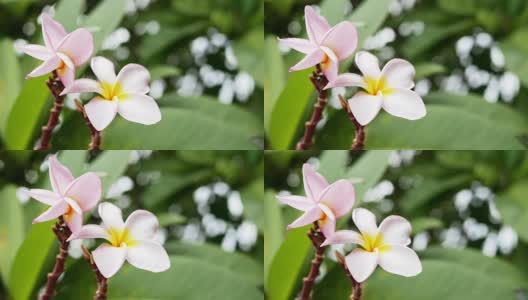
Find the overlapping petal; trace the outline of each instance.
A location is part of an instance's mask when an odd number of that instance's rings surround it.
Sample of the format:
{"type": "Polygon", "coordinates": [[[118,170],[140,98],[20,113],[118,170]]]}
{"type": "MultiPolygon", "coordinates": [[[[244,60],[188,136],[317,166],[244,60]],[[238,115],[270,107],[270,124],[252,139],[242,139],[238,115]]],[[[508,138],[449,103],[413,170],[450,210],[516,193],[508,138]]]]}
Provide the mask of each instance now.
{"type": "Polygon", "coordinates": [[[376,222],[376,218],[374,214],[368,210],[363,208],[358,208],[353,210],[352,216],[354,223],[363,235],[368,235],[373,237],[377,235],[378,229],[376,222]]]}
{"type": "Polygon", "coordinates": [[[290,206],[299,210],[305,211],[311,208],[315,205],[314,201],[306,197],[294,195],[276,195],[277,199],[282,203],[290,206]]]}
{"type": "Polygon", "coordinates": [[[325,35],[321,44],[331,49],[336,55],[339,61],[347,60],[353,54],[357,47],[358,41],[358,36],[356,28],[351,22],[345,21],[338,24],[329,30],[325,35]]]}
{"type": "Polygon", "coordinates": [[[100,246],[92,252],[93,257],[94,261],[101,273],[104,277],[109,278],[116,274],[119,269],[120,269],[125,261],[127,253],[126,247],[114,247],[110,245],[105,243],[100,246]]]}
{"type": "Polygon", "coordinates": [[[26,78],[30,78],[37,77],[47,74],[55,70],[60,66],[61,62],[60,58],[57,56],[52,56],[47,59],[39,66],[27,75],[26,74],[26,78]]]}
{"type": "Polygon", "coordinates": [[[140,94],[144,94],[148,93],[150,89],[149,85],[150,79],[150,73],[144,66],[136,64],[127,64],[119,73],[116,80],[120,83],[121,88],[125,93],[140,94]]]}
{"type": "Polygon", "coordinates": [[[121,210],[115,205],[107,202],[99,204],[98,211],[99,215],[103,222],[104,226],[107,230],[111,229],[118,230],[123,230],[125,227],[125,223],[123,219],[121,210]]]}
{"type": "Polygon", "coordinates": [[[305,23],[308,35],[310,40],[315,44],[320,45],[325,35],[331,28],[327,20],[315,11],[311,6],[307,5],[305,8],[305,23]]]}
{"type": "Polygon", "coordinates": [[[381,71],[379,65],[379,61],[377,57],[368,52],[364,51],[361,51],[356,54],[355,58],[355,62],[358,67],[362,73],[364,77],[369,78],[376,80],[380,77],[381,71]]]}
{"type": "Polygon", "coordinates": [[[407,277],[415,276],[422,272],[422,266],[418,256],[413,250],[407,247],[403,246],[395,245],[391,245],[389,249],[381,252],[379,256],[379,265],[386,271],[395,274],[407,277]]]}
{"type": "Polygon", "coordinates": [[[279,43],[284,46],[288,47],[305,54],[308,54],[312,52],[317,49],[317,46],[313,43],[308,40],[304,39],[296,38],[287,38],[283,39],[279,39],[279,43]]]}
{"type": "Polygon", "coordinates": [[[152,125],[157,123],[161,120],[162,116],[159,107],[156,102],[152,97],[146,95],[138,94],[131,94],[126,95],[128,96],[124,99],[120,99],[118,107],[118,111],[121,116],[129,121],[138,123],[146,125],[152,125]]]}
{"type": "Polygon", "coordinates": [[[351,73],[344,73],[346,74],[341,74],[336,77],[333,81],[329,82],[325,89],[333,88],[338,87],[360,87],[364,88],[368,87],[363,77],[357,74],[351,73]]]}
{"type": "Polygon", "coordinates": [[[393,245],[401,245],[405,246],[410,245],[411,241],[410,237],[412,229],[411,224],[405,218],[398,216],[389,216],[383,220],[379,227],[379,231],[382,235],[385,243],[393,245]]]}
{"type": "Polygon", "coordinates": [[[411,89],[414,87],[414,79],[416,72],[414,66],[409,62],[405,60],[401,59],[392,59],[385,65],[381,73],[381,77],[385,80],[385,82],[388,86],[392,88],[411,89]]]}
{"type": "Polygon", "coordinates": [[[117,78],[114,65],[111,61],[103,57],[98,56],[91,59],[91,68],[93,72],[101,83],[111,84],[115,84],[117,78]]]}
{"type": "Polygon", "coordinates": [[[306,226],[307,225],[316,221],[320,218],[322,214],[322,210],[317,206],[314,206],[314,207],[308,210],[301,216],[290,224],[288,225],[288,229],[306,226]]]}
{"type": "Polygon", "coordinates": [[[104,93],[100,85],[97,81],[90,79],[78,79],[80,80],[75,80],[72,84],[65,88],[61,95],[62,95],[73,93],[96,93],[100,94],[104,93]]]}
{"type": "Polygon", "coordinates": [[[101,198],[102,194],[102,184],[100,178],[94,173],[90,172],[84,174],[76,179],[70,184],[65,193],[66,196],[72,199],[74,199],[81,209],[85,212],[90,210],[94,208],[97,204],[101,198]]]}
{"type": "Polygon", "coordinates": [[[299,62],[288,70],[291,72],[306,69],[314,66],[320,63],[324,60],[325,56],[325,54],[323,50],[319,48],[317,48],[312,52],[308,54],[299,62]]]}
{"type": "Polygon", "coordinates": [[[59,23],[53,20],[49,14],[43,13],[41,18],[42,24],[42,28],[44,41],[47,48],[52,49],[57,49],[61,41],[67,34],[63,26],[59,23]]]}
{"type": "Polygon", "coordinates": [[[145,270],[156,273],[165,271],[170,268],[170,260],[168,255],[166,251],[162,246],[155,242],[149,241],[141,241],[136,245],[128,249],[126,258],[128,262],[137,268],[145,270]]]}
{"type": "Polygon", "coordinates": [[[57,218],[67,212],[68,208],[68,204],[66,202],[62,201],[55,204],[48,209],[42,214],[33,220],[33,224],[42,222],[46,222],[57,218]]]}
{"type": "Polygon", "coordinates": [[[60,43],[57,48],[57,51],[66,54],[73,62],[75,66],[79,66],[87,62],[93,53],[94,48],[93,35],[87,30],[83,28],[80,28],[68,34],[60,43]]]}
{"type": "Polygon", "coordinates": [[[348,101],[349,106],[354,116],[359,123],[364,126],[370,123],[378,114],[384,104],[383,97],[381,94],[375,96],[364,92],[358,92],[351,98],[348,101]]]}
{"type": "Polygon", "coordinates": [[[319,197],[325,188],[329,185],[325,178],[321,174],[317,173],[311,165],[307,163],[305,163],[302,168],[303,176],[304,189],[306,194],[308,198],[315,202],[319,201],[320,197],[319,197]]]}
{"type": "Polygon", "coordinates": [[[355,195],[354,188],[350,181],[341,179],[335,182],[326,188],[321,194],[318,202],[323,204],[330,208],[337,218],[341,217],[348,213],[352,208],[355,202],[355,195]]]}
{"type": "Polygon", "coordinates": [[[99,238],[104,239],[109,239],[109,236],[106,230],[106,229],[101,226],[97,225],[89,224],[90,225],[85,225],[79,230],[73,233],[69,239],[71,242],[71,240],[82,239],[95,239],[99,238]]]}
{"type": "Polygon", "coordinates": [[[54,205],[58,202],[60,201],[60,196],[55,193],[51,191],[40,189],[32,189],[27,192],[27,193],[30,197],[40,202],[50,206],[54,205]]]}
{"type": "Polygon", "coordinates": [[[85,111],[90,121],[96,130],[101,131],[105,129],[113,120],[117,114],[118,106],[117,101],[112,101],[106,100],[100,97],[96,97],[84,106],[85,111]]]}
{"type": "Polygon", "coordinates": [[[59,162],[56,155],[52,155],[49,159],[49,175],[52,187],[55,192],[61,195],[64,195],[64,193],[68,187],[74,179],[74,178],[69,169],[59,162]]]}
{"type": "Polygon", "coordinates": [[[129,234],[135,238],[133,239],[144,240],[149,240],[153,239],[159,227],[159,223],[155,215],[145,210],[136,210],[128,217],[125,223],[125,227],[129,230],[129,234]]]}
{"type": "Polygon", "coordinates": [[[382,105],[384,110],[393,115],[399,117],[410,120],[417,120],[423,118],[426,114],[426,110],[425,105],[422,99],[418,94],[411,90],[405,89],[395,88],[389,93],[384,93],[383,96],[384,100],[382,105]]]}
{"type": "Polygon", "coordinates": [[[17,50],[20,51],[24,52],[24,53],[40,60],[44,60],[44,61],[48,59],[55,54],[47,48],[43,46],[39,45],[29,44],[31,45],[17,46],[17,50]]]}
{"type": "Polygon", "coordinates": [[[322,245],[323,246],[329,245],[332,244],[362,244],[363,242],[362,236],[358,233],[352,230],[340,230],[331,235],[326,237],[326,239],[322,245]]]}
{"type": "Polygon", "coordinates": [[[356,281],[363,282],[373,273],[377,266],[378,262],[378,258],[379,254],[377,250],[374,252],[368,252],[358,248],[356,248],[350,253],[345,257],[345,262],[350,272],[356,281]]]}

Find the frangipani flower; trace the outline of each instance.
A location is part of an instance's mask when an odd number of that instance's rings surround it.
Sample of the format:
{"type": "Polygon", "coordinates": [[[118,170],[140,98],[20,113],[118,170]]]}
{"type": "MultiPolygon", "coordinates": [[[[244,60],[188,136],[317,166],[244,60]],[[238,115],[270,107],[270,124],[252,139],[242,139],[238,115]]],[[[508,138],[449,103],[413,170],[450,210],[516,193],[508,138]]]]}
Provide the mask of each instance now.
{"type": "Polygon", "coordinates": [[[38,189],[31,189],[28,193],[31,197],[43,203],[51,206],[48,210],[32,221],[34,223],[45,222],[62,216],[72,232],[76,232],[82,227],[83,217],[83,213],[93,209],[101,198],[102,190],[101,180],[95,173],[89,172],[75,179],[67,168],[59,162],[54,154],[49,160],[49,176],[53,191],[38,189]]]}
{"type": "Polygon", "coordinates": [[[137,268],[153,272],[163,272],[170,268],[170,260],[166,251],[154,238],[158,230],[159,226],[157,218],[150,212],[143,210],[136,210],[123,222],[122,212],[118,207],[110,203],[105,202],[100,204],[98,208],[99,215],[104,223],[101,226],[97,225],[84,225],[81,230],[71,236],[69,240],[93,238],[100,238],[105,239],[110,243],[104,243],[92,252],[94,261],[103,276],[109,278],[116,274],[125,262],[125,260],[137,268]]]}
{"type": "Polygon", "coordinates": [[[66,87],[73,83],[75,76],[75,68],[85,63],[92,55],[94,48],[93,36],[88,30],[81,28],[74,31],[68,34],[62,25],[51,18],[47,13],[42,13],[42,29],[45,46],[31,44],[18,47],[18,50],[45,62],[28,74],[26,78],[38,77],[49,73],[56,70],[58,75],[62,82],[66,87]]]}
{"type": "Polygon", "coordinates": [[[408,61],[400,59],[392,59],[380,70],[378,59],[373,55],[364,51],[356,54],[355,61],[363,76],[350,73],[342,74],[328,84],[326,88],[352,86],[361,87],[365,91],[356,93],[348,102],[350,108],[357,120],[362,125],[366,125],[374,119],[382,108],[392,115],[410,120],[415,120],[423,118],[426,114],[426,109],[423,101],[419,95],[411,90],[414,86],[415,69],[408,61]]]}
{"type": "Polygon", "coordinates": [[[306,30],[308,34],[309,40],[297,38],[278,39],[281,44],[303,53],[307,56],[294,66],[290,68],[290,72],[306,69],[319,64],[328,80],[331,81],[337,77],[339,70],[339,62],[345,60],[351,56],[356,49],[358,41],[358,35],[355,26],[350,22],[344,21],[331,28],[326,19],[320,15],[310,6],[305,6],[305,16],[306,30]]]}
{"type": "Polygon", "coordinates": [[[116,75],[113,63],[107,59],[102,57],[94,57],[91,62],[91,67],[99,82],[91,79],[81,79],[77,80],[70,86],[64,90],[62,94],[77,93],[95,93],[100,94],[84,106],[88,118],[97,130],[101,131],[109,125],[118,113],[123,117],[129,121],[147,125],[151,125],[157,123],[161,120],[161,112],[155,100],[151,97],[146,95],[149,91],[150,72],[144,67],[137,64],[128,64],[116,75]]]}
{"type": "Polygon", "coordinates": [[[288,226],[288,229],[304,226],[313,222],[318,221],[320,228],[324,235],[328,237],[335,232],[335,221],[349,212],[353,206],[355,201],[355,194],[353,185],[348,180],[339,180],[329,185],[324,177],[315,171],[311,165],[305,163],[303,166],[303,178],[306,197],[293,195],[285,196],[277,196],[279,201],[299,210],[304,211],[304,214],[288,226]]]}
{"type": "Polygon", "coordinates": [[[422,265],[417,255],[411,248],[407,247],[411,242],[410,236],[412,229],[410,224],[405,218],[398,216],[390,216],[384,219],[378,228],[376,224],[376,218],[372,212],[362,208],[358,208],[353,211],[353,220],[360,233],[350,230],[342,230],[327,238],[323,245],[334,244],[346,244],[351,243],[361,245],[346,256],[345,261],[349,270],[356,281],[361,282],[365,281],[374,271],[377,265],[381,266],[385,271],[407,277],[415,276],[422,272],[422,265]]]}

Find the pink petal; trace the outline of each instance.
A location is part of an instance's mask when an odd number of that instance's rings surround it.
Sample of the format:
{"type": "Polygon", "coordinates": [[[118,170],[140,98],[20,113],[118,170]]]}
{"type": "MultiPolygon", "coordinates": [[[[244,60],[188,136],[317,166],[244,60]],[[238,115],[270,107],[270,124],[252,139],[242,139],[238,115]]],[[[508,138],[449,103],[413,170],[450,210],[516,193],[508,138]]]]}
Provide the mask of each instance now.
{"type": "Polygon", "coordinates": [[[84,214],[80,213],[73,212],[68,215],[65,215],[64,219],[69,228],[72,233],[78,232],[81,228],[83,223],[83,215],[84,214]]]}
{"type": "Polygon", "coordinates": [[[63,62],[68,68],[74,69],[75,67],[74,63],[69,56],[63,53],[59,52],[56,53],[56,54],[63,62]]]}
{"type": "Polygon", "coordinates": [[[318,222],[319,226],[325,237],[328,236],[332,236],[335,232],[336,221],[336,217],[333,212],[330,208],[323,204],[318,204],[319,207],[326,217],[324,219],[320,218],[318,222]]]}
{"type": "Polygon", "coordinates": [[[121,116],[130,121],[146,125],[152,125],[157,123],[161,121],[161,112],[155,100],[151,97],[146,95],[138,94],[128,94],[126,98],[120,100],[118,108],[118,111],[121,116]]]}
{"type": "Polygon", "coordinates": [[[328,31],[322,41],[322,45],[327,47],[331,49],[337,55],[339,62],[349,58],[355,51],[357,47],[358,41],[358,36],[357,31],[354,25],[351,22],[345,21],[338,24],[328,31]]]}
{"type": "Polygon", "coordinates": [[[407,277],[415,276],[422,272],[422,265],[416,253],[411,249],[407,247],[396,245],[391,245],[389,249],[380,252],[379,261],[379,265],[386,271],[395,274],[407,277]]]}
{"type": "Polygon", "coordinates": [[[336,79],[338,75],[339,71],[339,61],[337,57],[330,48],[326,47],[321,47],[321,49],[325,52],[326,56],[326,58],[322,64],[321,65],[322,70],[326,77],[328,81],[332,81],[336,79]]]}
{"type": "Polygon", "coordinates": [[[90,79],[80,79],[75,81],[64,90],[61,95],[69,94],[74,93],[96,93],[100,94],[104,93],[100,85],[97,81],[90,79]]]}
{"type": "Polygon", "coordinates": [[[345,262],[350,272],[356,281],[363,282],[373,273],[376,268],[378,261],[378,251],[372,252],[367,252],[362,249],[356,248],[350,253],[345,257],[345,262]]]}
{"type": "Polygon", "coordinates": [[[42,17],[42,28],[44,40],[47,48],[52,49],[57,49],[60,42],[67,34],[67,33],[62,25],[51,18],[49,14],[43,12],[42,17]]]}
{"type": "Polygon", "coordinates": [[[322,192],[328,185],[328,183],[324,177],[320,174],[316,172],[310,164],[305,163],[302,170],[303,174],[304,189],[307,196],[311,201],[316,202],[321,198],[319,197],[322,192]]]}
{"type": "Polygon", "coordinates": [[[411,90],[395,88],[388,93],[383,93],[384,100],[382,105],[384,110],[393,115],[399,117],[410,120],[417,120],[422,118],[426,116],[426,110],[425,105],[422,99],[418,94],[411,90]]]}
{"type": "Polygon", "coordinates": [[[352,216],[354,223],[361,233],[364,235],[366,234],[372,237],[376,236],[378,232],[378,228],[376,224],[376,218],[374,214],[368,210],[363,208],[358,208],[353,210],[352,216]]]}
{"type": "Polygon", "coordinates": [[[350,99],[348,101],[349,106],[354,116],[360,124],[364,126],[370,123],[378,114],[381,109],[383,102],[383,98],[381,95],[375,96],[368,94],[364,92],[358,92],[350,99]]]}
{"type": "Polygon", "coordinates": [[[91,225],[88,225],[82,226],[82,228],[74,233],[72,235],[68,240],[71,241],[71,240],[84,239],[99,239],[97,238],[105,239],[109,240],[109,236],[106,230],[102,226],[89,224],[91,225]]]}
{"type": "Polygon", "coordinates": [[[44,61],[48,59],[53,56],[54,56],[54,53],[52,52],[47,48],[43,46],[39,45],[33,45],[32,44],[28,45],[20,46],[16,47],[18,51],[22,51],[26,54],[38,59],[44,61]]]}
{"type": "Polygon", "coordinates": [[[277,195],[277,199],[282,203],[290,206],[299,210],[305,211],[313,207],[315,203],[311,200],[307,198],[302,196],[290,195],[285,196],[277,195]]]}
{"type": "Polygon", "coordinates": [[[319,202],[329,207],[336,216],[337,219],[347,214],[352,208],[355,202],[355,193],[353,185],[347,180],[342,179],[335,182],[326,188],[321,194],[319,198],[319,202]]]}
{"type": "Polygon", "coordinates": [[[107,202],[102,202],[104,203],[99,204],[98,211],[99,215],[103,222],[105,228],[108,229],[112,228],[116,230],[122,230],[125,228],[125,224],[123,220],[121,211],[118,207],[111,203],[107,202]]]}
{"type": "Polygon", "coordinates": [[[56,56],[52,56],[46,60],[39,66],[26,76],[26,78],[30,78],[37,77],[48,74],[55,70],[60,66],[60,62],[61,62],[60,58],[56,56]]]}
{"type": "Polygon", "coordinates": [[[414,79],[416,71],[413,65],[407,61],[402,59],[392,59],[385,65],[381,73],[382,78],[385,80],[385,84],[390,88],[412,89],[414,86],[414,79]]]}
{"type": "Polygon", "coordinates": [[[56,155],[52,155],[49,159],[49,175],[52,187],[55,192],[63,196],[67,188],[74,179],[73,175],[71,173],[68,168],[67,168],[59,162],[56,155]]]}
{"type": "Polygon", "coordinates": [[[60,197],[55,193],[51,191],[40,189],[32,189],[27,192],[27,193],[30,197],[40,202],[51,206],[56,204],[56,203],[60,201],[60,197]]]}
{"type": "Polygon", "coordinates": [[[116,75],[114,65],[111,61],[103,57],[94,57],[91,61],[91,66],[92,70],[98,79],[101,83],[114,84],[116,81],[116,75]]]}
{"type": "Polygon", "coordinates": [[[166,251],[162,246],[155,242],[151,241],[142,241],[135,245],[129,248],[127,254],[127,258],[126,258],[129,263],[137,268],[145,270],[156,273],[165,271],[169,269],[171,264],[169,257],[166,251]]]}
{"type": "Polygon", "coordinates": [[[94,173],[90,172],[84,174],[73,181],[67,189],[65,193],[66,196],[75,200],[82,210],[84,212],[90,211],[96,206],[102,195],[102,186],[101,179],[94,173]]]}
{"type": "Polygon", "coordinates": [[[362,244],[363,240],[362,236],[358,233],[352,230],[341,230],[336,232],[332,235],[327,237],[322,246],[324,246],[332,244],[362,244]]]}
{"type": "Polygon", "coordinates": [[[317,49],[312,52],[306,56],[298,63],[289,69],[290,72],[306,69],[314,66],[320,63],[324,60],[325,56],[324,52],[320,49],[317,49]]]}
{"type": "Polygon", "coordinates": [[[66,88],[70,86],[74,82],[75,78],[75,69],[70,68],[66,66],[64,68],[60,69],[58,69],[58,75],[61,80],[61,81],[65,87],[66,88]]]}
{"type": "Polygon", "coordinates": [[[76,201],[68,197],[64,197],[63,200],[69,205],[73,212],[80,214],[82,214],[82,210],[80,206],[78,205],[76,201]]]}
{"type": "Polygon", "coordinates": [[[317,46],[308,40],[304,39],[296,38],[287,38],[285,39],[279,39],[279,43],[282,45],[290,48],[305,54],[311,53],[312,52],[318,48],[317,46]]]}
{"type": "Polygon", "coordinates": [[[68,208],[68,204],[65,202],[61,201],[52,206],[42,214],[33,220],[33,224],[38,223],[50,221],[50,220],[55,219],[67,212],[68,208]]]}
{"type": "Polygon", "coordinates": [[[125,261],[127,253],[127,249],[124,247],[114,247],[106,243],[101,245],[96,249],[92,253],[94,261],[101,273],[104,277],[109,278],[116,274],[122,266],[125,261]]]}
{"type": "Polygon", "coordinates": [[[346,74],[341,74],[338,76],[325,87],[325,89],[333,88],[338,87],[357,87],[366,88],[367,86],[366,82],[365,81],[362,76],[356,74],[350,73],[344,73],[346,74]]]}
{"type": "Polygon", "coordinates": [[[321,217],[322,213],[321,209],[319,207],[315,206],[315,207],[305,212],[303,215],[287,226],[288,229],[300,227],[307,225],[316,221],[321,217]]]}
{"type": "Polygon", "coordinates": [[[57,49],[58,51],[63,53],[70,57],[76,67],[86,63],[93,53],[94,47],[93,36],[87,29],[81,28],[72,32],[65,37],[60,43],[57,49]]]}
{"type": "Polygon", "coordinates": [[[395,245],[399,245],[406,246],[411,243],[410,235],[412,230],[411,224],[405,218],[398,216],[393,216],[388,217],[383,220],[379,227],[379,231],[383,238],[384,243],[395,245]]]}
{"type": "Polygon", "coordinates": [[[305,8],[305,22],[307,31],[310,41],[318,45],[323,41],[324,36],[331,28],[327,20],[315,11],[311,6],[307,5],[305,8]]]}
{"type": "Polygon", "coordinates": [[[89,103],[84,106],[86,113],[90,121],[95,128],[99,131],[104,130],[112,121],[115,117],[117,113],[118,105],[118,101],[112,101],[106,100],[100,97],[94,97],[89,103]]]}
{"type": "Polygon", "coordinates": [[[125,227],[129,230],[131,237],[136,240],[149,240],[153,239],[159,228],[159,223],[155,215],[145,210],[136,210],[128,217],[125,223],[125,227]]]}
{"type": "Polygon", "coordinates": [[[364,51],[361,51],[356,54],[355,60],[356,64],[362,73],[365,78],[369,78],[377,80],[380,77],[381,73],[377,57],[368,52],[364,51]]]}
{"type": "Polygon", "coordinates": [[[140,65],[136,64],[127,64],[119,73],[116,80],[121,86],[122,91],[125,93],[145,94],[149,92],[150,89],[149,84],[150,78],[150,74],[148,70],[144,67],[140,65]]]}

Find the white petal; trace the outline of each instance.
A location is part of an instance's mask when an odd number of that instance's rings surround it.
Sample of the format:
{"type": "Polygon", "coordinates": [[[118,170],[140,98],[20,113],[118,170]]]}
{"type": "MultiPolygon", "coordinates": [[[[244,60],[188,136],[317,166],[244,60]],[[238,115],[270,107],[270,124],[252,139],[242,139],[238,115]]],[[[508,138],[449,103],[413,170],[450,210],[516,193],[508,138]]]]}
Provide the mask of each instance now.
{"type": "Polygon", "coordinates": [[[100,97],[96,97],[87,104],[84,107],[87,116],[94,127],[99,131],[103,130],[112,122],[115,117],[117,113],[118,105],[117,101],[112,101],[106,100],[100,97]]]}
{"type": "Polygon", "coordinates": [[[362,76],[352,73],[344,73],[346,74],[341,74],[334,80],[328,84],[325,88],[325,89],[338,87],[360,87],[364,88],[368,87],[362,76]]]}
{"type": "Polygon", "coordinates": [[[300,52],[306,54],[313,52],[318,47],[309,41],[309,40],[297,38],[288,38],[284,39],[278,39],[280,44],[300,52]]]}
{"type": "Polygon", "coordinates": [[[128,249],[127,257],[127,261],[131,264],[137,268],[145,270],[152,272],[161,272],[165,271],[169,269],[171,264],[169,257],[166,251],[162,246],[155,242],[151,241],[142,241],[128,249]]]}
{"type": "Polygon", "coordinates": [[[379,227],[379,231],[383,238],[383,242],[389,244],[393,244],[406,246],[411,243],[410,235],[412,230],[411,225],[405,218],[398,216],[389,216],[382,221],[379,227]]]}
{"type": "Polygon", "coordinates": [[[51,191],[40,189],[32,189],[27,192],[27,193],[30,197],[38,201],[51,206],[59,202],[60,198],[57,194],[51,191]]]}
{"type": "Polygon", "coordinates": [[[152,125],[160,122],[162,117],[161,112],[158,105],[155,100],[151,97],[146,95],[138,94],[128,94],[127,98],[120,99],[118,107],[118,113],[124,118],[130,121],[146,125],[152,125]]]}
{"type": "Polygon", "coordinates": [[[29,44],[30,45],[18,46],[15,48],[19,51],[25,52],[24,53],[40,60],[46,60],[50,58],[50,57],[54,55],[54,53],[52,52],[47,48],[43,46],[39,45],[29,44]]]}
{"type": "Polygon", "coordinates": [[[311,165],[307,163],[305,163],[302,168],[303,176],[304,189],[306,194],[309,199],[315,202],[319,200],[321,194],[326,187],[327,189],[328,183],[326,180],[321,174],[317,173],[311,165]]]}
{"type": "Polygon", "coordinates": [[[360,248],[356,248],[349,254],[345,258],[345,262],[350,272],[356,281],[360,282],[364,282],[374,271],[378,263],[378,251],[372,252],[368,252],[360,248]]]}
{"type": "Polygon", "coordinates": [[[64,89],[64,91],[60,94],[62,95],[74,93],[96,93],[100,94],[104,93],[100,85],[97,81],[90,79],[81,79],[74,81],[68,88],[64,89]]]}
{"type": "Polygon", "coordinates": [[[106,230],[106,229],[101,226],[97,225],[90,224],[81,227],[80,230],[72,234],[72,235],[69,239],[69,241],[73,240],[82,239],[95,239],[100,238],[109,240],[109,236],[106,230]]]}
{"type": "Polygon", "coordinates": [[[299,210],[305,211],[308,209],[313,207],[315,203],[307,198],[302,196],[293,195],[289,195],[285,196],[277,195],[277,199],[282,203],[290,206],[299,210]]]}
{"type": "Polygon", "coordinates": [[[380,76],[385,79],[385,83],[388,87],[393,88],[412,89],[414,86],[415,69],[412,64],[405,60],[401,59],[392,59],[385,65],[380,76]]]}
{"type": "Polygon", "coordinates": [[[52,155],[49,159],[49,175],[51,184],[54,191],[59,194],[63,195],[69,185],[73,182],[74,178],[69,169],[59,162],[56,155],[52,155]]]}
{"type": "Polygon", "coordinates": [[[121,84],[121,88],[124,93],[128,93],[145,94],[149,92],[150,88],[149,89],[150,73],[144,66],[136,64],[128,64],[118,73],[116,81],[121,84]]]}
{"type": "Polygon", "coordinates": [[[97,77],[100,82],[109,84],[113,85],[116,81],[116,77],[114,65],[111,61],[103,57],[94,57],[91,61],[91,66],[92,70],[97,77]]]}
{"type": "Polygon", "coordinates": [[[323,245],[336,244],[362,244],[363,242],[362,236],[358,233],[352,230],[341,230],[336,232],[332,235],[326,238],[325,243],[324,241],[323,245]]]}
{"type": "Polygon", "coordinates": [[[372,238],[376,236],[378,232],[378,228],[376,224],[376,218],[374,214],[368,210],[363,208],[358,208],[353,210],[352,217],[354,222],[356,226],[362,234],[369,234],[372,238]]]}
{"type": "Polygon", "coordinates": [[[125,225],[122,215],[122,211],[117,206],[113,204],[108,202],[103,203],[99,204],[98,211],[99,215],[103,222],[104,226],[107,230],[114,229],[120,231],[124,229],[125,225]]]}
{"type": "Polygon", "coordinates": [[[315,206],[315,207],[307,211],[300,217],[290,224],[287,228],[289,229],[293,228],[302,227],[314,222],[320,218],[322,213],[321,209],[319,207],[315,206]]]}
{"type": "Polygon", "coordinates": [[[325,35],[331,28],[327,20],[315,11],[311,6],[307,5],[305,8],[305,23],[308,35],[310,40],[314,43],[319,45],[322,41],[325,35]]]}
{"type": "Polygon", "coordinates": [[[362,73],[364,77],[368,78],[377,79],[379,78],[381,73],[377,57],[368,52],[364,51],[361,51],[356,54],[355,59],[356,64],[362,73]]]}
{"type": "Polygon", "coordinates": [[[153,239],[159,228],[159,223],[155,215],[148,211],[144,210],[136,210],[128,217],[125,223],[125,227],[129,230],[131,237],[136,240],[149,240],[153,239]]]}
{"type": "Polygon", "coordinates": [[[383,93],[383,109],[389,113],[395,116],[410,120],[417,120],[425,117],[426,113],[426,109],[424,103],[422,99],[418,94],[411,90],[395,88],[389,93],[383,93]]]}
{"type": "Polygon", "coordinates": [[[312,52],[308,54],[299,62],[288,70],[291,72],[306,69],[314,66],[322,62],[325,57],[325,55],[324,51],[320,49],[317,49],[312,52]]]}
{"type": "Polygon", "coordinates": [[[418,256],[412,249],[403,246],[391,245],[388,250],[381,251],[379,258],[379,265],[386,271],[395,274],[407,277],[415,276],[422,272],[422,266],[418,256]]]}
{"type": "Polygon", "coordinates": [[[127,253],[127,249],[124,247],[114,247],[109,245],[105,243],[100,246],[92,252],[93,257],[94,261],[101,273],[104,277],[109,278],[116,274],[117,272],[122,266],[125,260],[127,253]]]}
{"type": "Polygon", "coordinates": [[[65,202],[62,201],[52,206],[42,214],[33,220],[33,224],[43,222],[49,221],[53,219],[57,218],[67,212],[68,206],[69,205],[65,202]]]}
{"type": "Polygon", "coordinates": [[[374,96],[364,92],[358,92],[351,98],[348,101],[349,106],[354,116],[359,123],[364,126],[370,123],[378,114],[383,104],[383,98],[380,93],[380,95],[374,96]]]}
{"type": "Polygon", "coordinates": [[[60,66],[60,62],[61,62],[60,58],[56,56],[52,56],[46,60],[40,65],[27,75],[26,74],[26,78],[30,78],[37,77],[48,74],[55,70],[60,66]]]}

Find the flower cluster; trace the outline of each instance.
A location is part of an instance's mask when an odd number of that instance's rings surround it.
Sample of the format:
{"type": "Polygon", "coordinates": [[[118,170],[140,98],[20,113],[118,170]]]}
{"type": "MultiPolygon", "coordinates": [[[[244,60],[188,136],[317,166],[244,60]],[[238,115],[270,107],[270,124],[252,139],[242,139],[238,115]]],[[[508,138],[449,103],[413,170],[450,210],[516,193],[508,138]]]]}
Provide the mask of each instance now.
{"type": "Polygon", "coordinates": [[[35,219],[33,223],[45,222],[59,217],[63,218],[72,233],[68,241],[80,239],[97,238],[106,239],[109,243],[101,244],[93,253],[93,259],[102,275],[108,278],[113,276],[121,267],[125,260],[135,267],[153,272],[161,272],[167,270],[170,266],[170,261],[167,253],[161,244],[154,239],[159,227],[158,219],[150,212],[143,210],[136,210],[124,222],[120,208],[108,202],[99,204],[98,212],[103,222],[102,225],[83,225],[83,213],[91,211],[97,205],[102,195],[102,186],[100,178],[94,173],[88,172],[75,179],[70,171],[58,161],[55,155],[49,158],[49,175],[52,187],[52,191],[40,189],[31,189],[28,193],[32,198],[52,207],[35,219]]]}
{"type": "Polygon", "coordinates": [[[62,25],[51,18],[47,13],[42,13],[42,30],[45,46],[37,45],[24,45],[17,49],[44,62],[38,67],[28,74],[27,78],[42,76],[55,71],[65,88],[61,95],[73,93],[95,93],[99,94],[88,103],[85,108],[86,115],[97,131],[101,131],[107,127],[118,113],[127,120],[147,125],[158,123],[161,119],[161,112],[155,100],[147,94],[149,90],[150,72],[141,65],[133,64],[128,64],[116,76],[113,63],[103,57],[96,57],[91,60],[91,68],[99,81],[88,79],[75,80],[75,72],[78,67],[86,63],[94,53],[94,42],[92,34],[82,27],[68,34],[62,25]]]}
{"type": "Polygon", "coordinates": [[[307,225],[313,222],[317,222],[323,234],[325,239],[321,247],[332,244],[355,244],[359,246],[346,256],[345,261],[347,267],[351,274],[357,282],[364,282],[374,271],[377,265],[381,266],[385,271],[407,277],[418,275],[422,270],[421,263],[417,255],[411,248],[407,247],[411,242],[410,235],[412,230],[409,222],[401,216],[390,216],[384,219],[378,228],[374,213],[362,208],[353,209],[352,218],[360,233],[352,230],[342,230],[336,231],[336,220],[348,214],[354,205],[355,199],[354,187],[350,181],[341,179],[330,185],[321,174],[315,172],[311,165],[303,164],[303,179],[306,196],[288,195],[289,196],[277,195],[278,200],[283,203],[305,212],[302,216],[289,225],[288,229],[307,225]]]}
{"type": "Polygon", "coordinates": [[[338,75],[340,62],[352,56],[358,44],[358,34],[354,24],[344,21],[331,28],[325,19],[310,6],[305,6],[305,13],[306,30],[310,40],[295,38],[279,39],[280,43],[285,46],[306,54],[306,57],[289,70],[296,71],[319,65],[324,74],[329,82],[325,89],[336,87],[358,87],[365,90],[357,93],[348,100],[348,107],[358,122],[363,126],[367,125],[377,116],[381,109],[395,116],[411,120],[422,119],[426,114],[426,109],[423,101],[419,95],[413,91],[415,70],[412,64],[402,59],[392,59],[380,70],[378,59],[373,55],[364,51],[358,52],[355,57],[355,62],[363,76],[357,74],[349,73],[338,75]]]}

